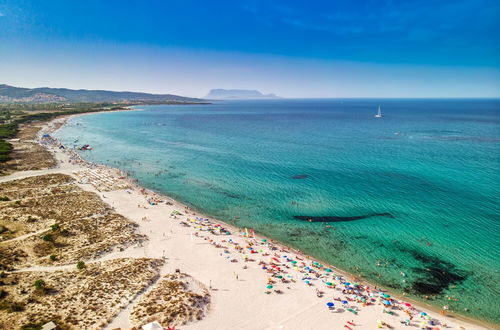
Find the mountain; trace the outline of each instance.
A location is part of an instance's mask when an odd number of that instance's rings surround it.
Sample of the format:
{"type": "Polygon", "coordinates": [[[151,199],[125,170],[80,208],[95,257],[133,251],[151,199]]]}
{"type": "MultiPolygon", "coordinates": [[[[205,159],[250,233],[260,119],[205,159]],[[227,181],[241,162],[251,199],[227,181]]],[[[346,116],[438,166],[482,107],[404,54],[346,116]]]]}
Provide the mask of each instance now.
{"type": "Polygon", "coordinates": [[[123,92],[100,90],[75,90],[63,88],[51,88],[45,87],[32,89],[28,88],[15,87],[3,84],[0,84],[0,103],[22,102],[33,103],[86,102],[113,102],[117,103],[126,102],[151,102],[155,103],[170,102],[180,103],[201,102],[201,99],[192,98],[169,94],[154,94],[124,91],[123,92]]]}
{"type": "Polygon", "coordinates": [[[208,99],[262,99],[279,98],[274,94],[263,94],[259,91],[255,90],[250,90],[232,89],[228,90],[224,89],[211,89],[206,97],[208,99]]]}

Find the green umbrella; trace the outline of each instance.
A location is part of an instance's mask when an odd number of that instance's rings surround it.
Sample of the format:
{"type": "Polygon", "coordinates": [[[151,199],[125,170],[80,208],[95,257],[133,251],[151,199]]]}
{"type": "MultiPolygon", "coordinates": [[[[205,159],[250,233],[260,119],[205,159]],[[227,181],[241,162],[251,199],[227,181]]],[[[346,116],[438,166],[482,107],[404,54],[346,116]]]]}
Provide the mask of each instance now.
{"type": "Polygon", "coordinates": [[[386,298],[390,298],[390,295],[386,294],[383,294],[383,297],[386,298]]]}
{"type": "Polygon", "coordinates": [[[333,271],[329,268],[326,268],[325,271],[327,272],[331,272],[333,271]]]}
{"type": "Polygon", "coordinates": [[[292,264],[296,264],[298,262],[294,260],[291,261],[292,264]]]}
{"type": "Polygon", "coordinates": [[[266,289],[267,287],[267,289],[271,289],[274,287],[271,285],[267,285],[266,289]]]}
{"type": "Polygon", "coordinates": [[[279,279],[283,278],[283,276],[279,275],[277,276],[275,276],[279,279]]]}
{"type": "Polygon", "coordinates": [[[267,240],[266,239],[262,239],[262,242],[267,242],[267,240]]]}
{"type": "Polygon", "coordinates": [[[331,286],[333,286],[333,283],[329,282],[326,282],[326,285],[331,286]]]}

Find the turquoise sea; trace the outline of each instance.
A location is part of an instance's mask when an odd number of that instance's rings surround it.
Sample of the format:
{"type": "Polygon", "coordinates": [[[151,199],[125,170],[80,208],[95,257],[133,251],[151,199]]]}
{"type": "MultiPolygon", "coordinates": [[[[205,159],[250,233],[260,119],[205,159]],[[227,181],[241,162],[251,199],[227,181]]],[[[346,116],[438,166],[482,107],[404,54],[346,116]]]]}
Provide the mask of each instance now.
{"type": "Polygon", "coordinates": [[[414,297],[430,297],[436,306],[449,305],[451,309],[469,316],[500,323],[500,100],[482,100],[311,99],[303,100],[229,101],[209,105],[161,106],[140,106],[143,111],[100,113],[74,118],[55,135],[69,146],[90,144],[95,150],[81,152],[86,159],[123,169],[138,180],[141,185],[172,196],[207,214],[280,240],[333,265],[397,292],[403,291],[414,297]],[[373,118],[380,104],[384,118],[373,118]],[[323,220],[331,222],[310,222],[297,218],[323,220]]]}

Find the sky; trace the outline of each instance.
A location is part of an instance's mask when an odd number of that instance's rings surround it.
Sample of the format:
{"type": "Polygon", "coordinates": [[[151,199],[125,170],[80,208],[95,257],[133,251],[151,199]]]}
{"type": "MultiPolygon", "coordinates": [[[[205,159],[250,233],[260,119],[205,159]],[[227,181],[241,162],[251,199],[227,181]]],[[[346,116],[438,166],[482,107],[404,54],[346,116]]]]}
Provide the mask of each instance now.
{"type": "Polygon", "coordinates": [[[198,0],[84,0],[0,0],[0,83],[26,87],[56,87],[139,91],[157,93],[169,93],[202,98],[211,88],[254,89],[287,97],[500,97],[500,1],[496,0],[347,0],[343,1],[283,0],[198,0]]]}

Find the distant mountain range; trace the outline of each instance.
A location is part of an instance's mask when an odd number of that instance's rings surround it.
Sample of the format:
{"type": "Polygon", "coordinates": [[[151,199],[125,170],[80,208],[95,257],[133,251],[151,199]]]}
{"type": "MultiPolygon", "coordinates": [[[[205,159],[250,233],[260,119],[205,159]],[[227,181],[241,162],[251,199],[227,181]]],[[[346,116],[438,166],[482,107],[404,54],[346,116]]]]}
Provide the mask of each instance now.
{"type": "Polygon", "coordinates": [[[169,94],[154,94],[124,91],[123,92],[100,90],[75,90],[63,88],[50,88],[46,87],[30,89],[0,84],[0,103],[61,103],[88,102],[92,103],[97,102],[124,103],[126,102],[131,103],[135,102],[144,103],[150,102],[153,103],[170,103],[168,102],[182,103],[201,102],[204,100],[169,94]]]}
{"type": "Polygon", "coordinates": [[[264,94],[259,91],[255,90],[251,90],[231,89],[230,90],[224,89],[211,89],[206,97],[208,99],[265,99],[280,98],[274,94],[264,94]]]}

